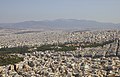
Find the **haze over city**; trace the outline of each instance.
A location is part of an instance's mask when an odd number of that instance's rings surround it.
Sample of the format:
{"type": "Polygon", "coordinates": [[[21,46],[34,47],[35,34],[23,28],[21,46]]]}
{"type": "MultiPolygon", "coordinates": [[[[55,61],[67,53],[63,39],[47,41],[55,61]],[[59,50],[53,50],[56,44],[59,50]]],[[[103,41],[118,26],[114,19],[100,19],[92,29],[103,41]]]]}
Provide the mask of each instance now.
{"type": "Polygon", "coordinates": [[[120,12],[119,7],[120,9],[120,0],[0,0],[0,23],[16,22],[31,21],[37,20],[38,21],[43,20],[47,20],[62,19],[60,18],[67,19],[77,19],[82,20],[80,19],[87,20],[93,20],[101,22],[107,22],[116,23],[120,23],[120,12]]]}

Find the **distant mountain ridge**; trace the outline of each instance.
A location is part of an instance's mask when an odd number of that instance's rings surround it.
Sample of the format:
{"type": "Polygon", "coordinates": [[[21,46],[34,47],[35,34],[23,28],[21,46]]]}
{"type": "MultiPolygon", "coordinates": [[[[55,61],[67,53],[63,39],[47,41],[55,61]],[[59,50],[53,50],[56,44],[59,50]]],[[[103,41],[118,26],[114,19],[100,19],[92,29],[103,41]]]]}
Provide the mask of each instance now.
{"type": "Polygon", "coordinates": [[[5,28],[12,28],[23,29],[27,29],[29,28],[40,29],[38,28],[42,29],[40,28],[47,29],[120,29],[120,24],[109,23],[105,23],[94,21],[88,20],[84,20],[70,19],[58,19],[54,20],[50,20],[38,21],[27,21],[16,23],[2,23],[1,22],[0,27],[5,28]]]}

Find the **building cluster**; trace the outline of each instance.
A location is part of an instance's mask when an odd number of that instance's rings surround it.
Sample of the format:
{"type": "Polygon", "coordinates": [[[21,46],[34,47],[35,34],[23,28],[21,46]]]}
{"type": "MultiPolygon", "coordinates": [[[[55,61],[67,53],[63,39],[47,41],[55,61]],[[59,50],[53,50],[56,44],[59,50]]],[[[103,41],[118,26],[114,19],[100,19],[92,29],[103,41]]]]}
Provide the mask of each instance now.
{"type": "Polygon", "coordinates": [[[0,30],[0,48],[5,47],[9,47],[22,46],[26,45],[31,46],[45,44],[61,43],[68,42],[100,42],[105,41],[116,38],[116,37],[120,37],[120,31],[116,30],[112,30],[108,31],[109,30],[99,31],[71,31],[73,32],[67,31],[60,31],[62,30],[54,31],[55,30],[51,31],[33,31],[29,30],[31,31],[27,30],[28,31],[24,30],[16,31],[17,30],[13,31],[15,30],[10,31],[8,30],[9,31],[5,30],[0,30]]]}
{"type": "Polygon", "coordinates": [[[14,65],[2,66],[0,68],[0,73],[1,77],[35,77],[119,77],[120,75],[120,58],[118,57],[102,57],[98,58],[86,57],[82,57],[77,54],[80,54],[76,51],[59,52],[51,51],[47,51],[43,52],[41,51],[37,52],[38,51],[31,53],[25,53],[24,55],[18,54],[19,56],[23,56],[25,60],[19,63],[14,65]]]}
{"type": "Polygon", "coordinates": [[[30,32],[16,33],[18,32],[7,33],[3,35],[1,32],[0,37],[0,47],[7,47],[22,46],[26,45],[31,46],[44,44],[63,43],[82,43],[80,42],[89,43],[100,43],[111,40],[117,39],[117,40],[111,43],[107,44],[103,46],[82,48],[83,47],[78,47],[77,50],[73,51],[56,51],[52,50],[40,51],[36,51],[32,53],[18,54],[13,54],[24,58],[24,61],[22,61],[16,64],[12,65],[0,66],[0,77],[120,77],[120,40],[119,42],[120,35],[120,31],[116,30],[106,30],[102,31],[72,31],[74,32],[66,31],[52,31],[30,32]]]}

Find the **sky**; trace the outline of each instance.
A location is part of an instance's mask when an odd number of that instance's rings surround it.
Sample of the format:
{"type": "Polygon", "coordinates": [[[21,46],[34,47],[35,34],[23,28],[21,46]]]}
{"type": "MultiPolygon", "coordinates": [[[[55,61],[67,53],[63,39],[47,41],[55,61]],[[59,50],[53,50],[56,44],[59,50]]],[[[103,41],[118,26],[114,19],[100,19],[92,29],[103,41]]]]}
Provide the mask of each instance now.
{"type": "Polygon", "coordinates": [[[0,0],[0,23],[5,23],[18,22],[27,21],[31,21],[36,20],[34,21],[47,20],[62,19],[77,19],[82,20],[80,19],[89,20],[93,20],[101,22],[107,22],[120,23],[120,0],[0,0]]]}

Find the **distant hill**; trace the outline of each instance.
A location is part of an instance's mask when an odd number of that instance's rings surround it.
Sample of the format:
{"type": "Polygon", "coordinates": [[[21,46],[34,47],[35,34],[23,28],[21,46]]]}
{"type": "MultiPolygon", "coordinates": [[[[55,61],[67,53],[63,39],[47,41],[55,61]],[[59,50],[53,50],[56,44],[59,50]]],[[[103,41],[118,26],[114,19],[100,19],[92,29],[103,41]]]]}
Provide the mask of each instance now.
{"type": "Polygon", "coordinates": [[[83,20],[69,19],[57,19],[55,20],[51,20],[37,21],[27,21],[16,23],[2,23],[1,22],[0,27],[5,28],[12,28],[23,29],[27,29],[29,28],[40,29],[38,28],[43,29],[83,29],[81,30],[86,29],[120,29],[120,24],[108,23],[104,23],[95,21],[87,20],[83,20]]]}

